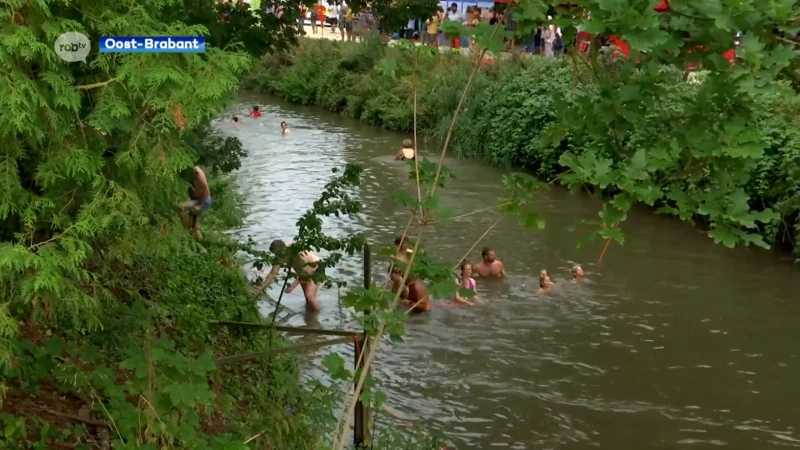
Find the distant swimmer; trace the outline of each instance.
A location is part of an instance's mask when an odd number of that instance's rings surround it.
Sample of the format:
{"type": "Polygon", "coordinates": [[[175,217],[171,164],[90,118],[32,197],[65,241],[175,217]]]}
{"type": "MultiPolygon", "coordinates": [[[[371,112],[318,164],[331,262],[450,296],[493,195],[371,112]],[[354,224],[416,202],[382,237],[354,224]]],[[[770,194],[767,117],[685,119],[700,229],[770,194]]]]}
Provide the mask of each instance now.
{"type": "Polygon", "coordinates": [[[538,292],[543,293],[549,292],[553,285],[553,283],[550,278],[546,270],[542,269],[540,273],[539,280],[539,288],[538,292]]]}
{"type": "Polygon", "coordinates": [[[483,261],[473,267],[473,272],[477,274],[478,276],[486,278],[502,278],[506,276],[506,272],[503,264],[500,260],[496,259],[495,251],[488,247],[484,247],[481,253],[483,258],[483,261]]]}
{"type": "MultiPolygon", "coordinates": [[[[472,265],[465,261],[463,261],[461,265],[461,276],[457,283],[461,289],[466,289],[476,293],[476,282],[472,277],[473,270],[472,265]]],[[[459,291],[455,291],[454,298],[455,302],[472,305],[476,302],[478,302],[477,296],[473,296],[471,300],[461,295],[459,291]]]]}
{"type": "MultiPolygon", "coordinates": [[[[287,261],[296,276],[298,277],[286,291],[287,294],[291,293],[298,285],[302,286],[306,301],[307,308],[314,311],[318,311],[320,307],[317,297],[318,292],[323,283],[322,281],[317,282],[309,278],[314,275],[318,275],[325,276],[325,267],[319,256],[312,251],[305,251],[295,255],[289,255],[285,253],[289,247],[281,240],[275,240],[270,244],[269,251],[287,261]],[[316,265],[311,265],[315,263],[319,263],[316,265]]],[[[281,265],[279,264],[271,268],[266,278],[263,282],[256,286],[256,291],[261,291],[274,281],[280,273],[281,265]]]]}
{"type": "Polygon", "coordinates": [[[253,108],[250,114],[249,113],[250,117],[257,118],[261,117],[261,114],[258,106],[253,106],[253,108]]]}
{"type": "Polygon", "coordinates": [[[403,140],[403,148],[396,154],[395,160],[414,160],[416,155],[415,148],[414,150],[413,142],[409,139],[403,140]]]}
{"type": "MultiPolygon", "coordinates": [[[[411,308],[411,311],[417,313],[426,312],[431,309],[431,303],[424,283],[418,277],[409,274],[405,284],[405,288],[401,292],[402,303],[404,307],[411,308]]],[[[397,283],[402,280],[402,273],[394,269],[391,274],[393,283],[397,283]]]]}
{"type": "Polygon", "coordinates": [[[239,124],[239,120],[238,116],[233,116],[231,123],[234,127],[237,127],[239,124]]]}
{"type": "Polygon", "coordinates": [[[280,125],[282,130],[282,134],[287,134],[291,133],[291,131],[288,126],[287,122],[283,121],[282,121],[280,125]]]}
{"type": "Polygon", "coordinates": [[[582,268],[578,265],[577,265],[573,267],[572,272],[573,278],[576,282],[580,282],[583,281],[584,277],[584,272],[582,268]]]}

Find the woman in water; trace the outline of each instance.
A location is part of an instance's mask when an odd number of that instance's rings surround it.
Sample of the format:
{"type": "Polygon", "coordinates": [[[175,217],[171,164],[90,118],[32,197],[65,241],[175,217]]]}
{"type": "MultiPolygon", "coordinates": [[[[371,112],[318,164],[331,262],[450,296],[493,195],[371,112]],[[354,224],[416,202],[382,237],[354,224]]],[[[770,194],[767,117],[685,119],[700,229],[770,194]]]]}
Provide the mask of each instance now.
{"type": "Polygon", "coordinates": [[[415,150],[413,146],[413,142],[409,139],[403,140],[403,148],[396,154],[395,160],[414,160],[416,155],[415,150]]]}
{"type": "MultiPolygon", "coordinates": [[[[469,290],[476,294],[476,283],[472,276],[472,265],[466,261],[462,261],[461,268],[461,278],[457,282],[460,288],[469,290]]],[[[457,289],[454,295],[454,299],[456,303],[461,303],[470,305],[474,305],[478,300],[477,296],[473,296],[471,301],[461,295],[457,289]]]]}
{"type": "Polygon", "coordinates": [[[288,126],[287,122],[283,121],[282,121],[280,125],[282,130],[282,134],[289,134],[291,131],[288,126]]]}
{"type": "Polygon", "coordinates": [[[539,280],[539,288],[538,293],[547,293],[552,288],[553,284],[546,270],[542,269],[540,273],[539,280]]]}
{"type": "Polygon", "coordinates": [[[261,117],[261,114],[258,106],[253,106],[253,108],[250,114],[250,117],[256,118],[261,117]]]}

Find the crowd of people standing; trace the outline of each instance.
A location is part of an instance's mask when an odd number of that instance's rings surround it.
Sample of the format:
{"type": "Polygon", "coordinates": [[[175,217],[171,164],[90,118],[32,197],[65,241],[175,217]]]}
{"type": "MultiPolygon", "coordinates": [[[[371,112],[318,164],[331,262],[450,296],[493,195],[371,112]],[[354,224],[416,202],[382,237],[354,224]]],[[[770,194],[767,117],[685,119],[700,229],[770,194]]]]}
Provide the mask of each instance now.
{"type": "MultiPolygon", "coordinates": [[[[488,8],[482,8],[478,6],[468,6],[464,12],[460,11],[458,3],[453,2],[446,11],[440,7],[436,14],[426,20],[420,34],[421,43],[437,48],[446,41],[454,52],[459,52],[462,47],[472,47],[472,43],[466,38],[452,38],[445,33],[441,32],[441,24],[447,21],[453,21],[464,24],[467,28],[477,27],[483,22],[493,26],[499,23],[507,32],[516,33],[519,26],[512,10],[502,14],[496,7],[488,8]]],[[[563,53],[565,49],[561,28],[554,24],[552,16],[548,16],[547,23],[538,25],[534,33],[523,39],[506,38],[506,49],[510,50],[519,45],[523,51],[533,54],[540,54],[546,56],[555,56],[563,53]]]]}

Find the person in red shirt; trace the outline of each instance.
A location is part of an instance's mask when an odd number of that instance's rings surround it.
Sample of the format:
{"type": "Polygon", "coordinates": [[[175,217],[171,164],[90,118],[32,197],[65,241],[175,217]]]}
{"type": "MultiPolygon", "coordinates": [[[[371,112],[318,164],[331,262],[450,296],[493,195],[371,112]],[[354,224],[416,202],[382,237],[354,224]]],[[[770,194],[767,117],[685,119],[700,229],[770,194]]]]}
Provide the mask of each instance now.
{"type": "Polygon", "coordinates": [[[258,106],[254,106],[253,109],[250,114],[250,117],[256,118],[261,117],[261,114],[258,106]]]}

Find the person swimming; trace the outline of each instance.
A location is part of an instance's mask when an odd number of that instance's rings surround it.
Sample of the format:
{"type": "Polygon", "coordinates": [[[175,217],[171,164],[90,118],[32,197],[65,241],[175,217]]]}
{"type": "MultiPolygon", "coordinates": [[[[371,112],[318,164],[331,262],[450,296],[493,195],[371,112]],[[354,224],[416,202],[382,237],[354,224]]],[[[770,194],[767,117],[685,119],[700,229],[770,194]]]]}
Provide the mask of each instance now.
{"type": "MultiPolygon", "coordinates": [[[[326,276],[324,264],[319,256],[311,250],[292,255],[287,253],[288,244],[281,240],[275,240],[270,244],[269,251],[274,254],[280,256],[294,272],[295,282],[285,290],[289,295],[298,285],[302,287],[308,310],[316,311],[321,310],[317,295],[324,282],[314,280],[313,275],[326,276]]],[[[276,264],[269,271],[265,279],[254,287],[255,292],[262,291],[277,278],[282,268],[282,264],[276,264]]]]}
{"type": "Polygon", "coordinates": [[[403,148],[396,154],[395,160],[402,160],[400,161],[409,160],[414,160],[416,155],[415,148],[414,150],[413,142],[409,139],[403,140],[403,148]]]}
{"type": "Polygon", "coordinates": [[[250,117],[257,118],[261,117],[261,114],[258,106],[253,106],[253,108],[250,114],[249,113],[250,117]]]}
{"type": "Polygon", "coordinates": [[[495,251],[488,247],[483,247],[481,254],[484,261],[472,267],[474,272],[481,277],[487,277],[502,278],[506,276],[505,268],[502,262],[496,258],[495,251]]]}
{"type": "Polygon", "coordinates": [[[577,265],[573,267],[572,271],[573,279],[577,282],[583,280],[584,276],[584,272],[582,268],[578,265],[577,265]]]}
{"type": "MultiPolygon", "coordinates": [[[[424,283],[416,276],[409,274],[404,287],[400,294],[403,306],[412,312],[417,313],[428,312],[431,308],[431,302],[424,283]]],[[[397,270],[392,270],[392,282],[398,284],[402,279],[402,273],[397,270]]]]}
{"type": "Polygon", "coordinates": [[[553,283],[550,278],[546,270],[542,269],[540,273],[539,280],[539,288],[538,292],[543,293],[549,292],[553,285],[553,283]]]}
{"type": "MultiPolygon", "coordinates": [[[[466,289],[476,293],[476,283],[472,276],[472,265],[466,261],[462,261],[461,266],[461,279],[456,281],[460,289],[466,289]]],[[[473,296],[470,300],[461,295],[458,289],[454,294],[454,302],[459,303],[474,305],[478,300],[477,296],[473,296]]]]}
{"type": "Polygon", "coordinates": [[[286,121],[282,121],[280,125],[282,130],[282,134],[287,134],[291,133],[291,130],[290,130],[286,121]]]}
{"type": "Polygon", "coordinates": [[[234,126],[238,126],[239,124],[239,120],[238,116],[233,116],[231,123],[234,126]]]}

